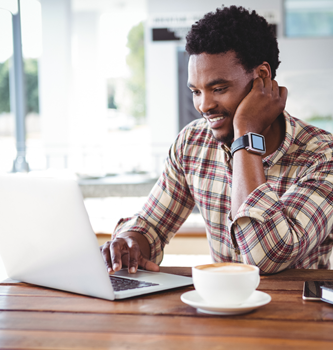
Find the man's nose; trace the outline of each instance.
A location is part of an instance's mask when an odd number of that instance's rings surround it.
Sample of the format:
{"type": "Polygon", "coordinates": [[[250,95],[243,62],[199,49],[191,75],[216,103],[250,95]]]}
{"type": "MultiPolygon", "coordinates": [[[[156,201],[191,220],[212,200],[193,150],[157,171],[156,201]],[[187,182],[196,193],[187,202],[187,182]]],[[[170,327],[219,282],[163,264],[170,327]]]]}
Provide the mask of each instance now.
{"type": "Polygon", "coordinates": [[[199,106],[199,109],[202,114],[207,113],[211,110],[216,108],[217,106],[217,104],[215,100],[211,97],[205,94],[202,94],[199,106]]]}

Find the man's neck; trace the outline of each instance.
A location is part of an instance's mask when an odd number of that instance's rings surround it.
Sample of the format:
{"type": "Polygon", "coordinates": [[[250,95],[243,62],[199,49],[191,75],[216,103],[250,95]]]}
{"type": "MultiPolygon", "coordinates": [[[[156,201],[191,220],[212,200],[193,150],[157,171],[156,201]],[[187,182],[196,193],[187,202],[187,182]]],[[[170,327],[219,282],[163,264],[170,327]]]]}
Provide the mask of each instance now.
{"type": "Polygon", "coordinates": [[[265,136],[266,148],[266,154],[262,157],[265,157],[273,153],[277,150],[284,139],[285,137],[285,119],[283,113],[281,113],[277,119],[264,131],[263,135],[265,136]]]}

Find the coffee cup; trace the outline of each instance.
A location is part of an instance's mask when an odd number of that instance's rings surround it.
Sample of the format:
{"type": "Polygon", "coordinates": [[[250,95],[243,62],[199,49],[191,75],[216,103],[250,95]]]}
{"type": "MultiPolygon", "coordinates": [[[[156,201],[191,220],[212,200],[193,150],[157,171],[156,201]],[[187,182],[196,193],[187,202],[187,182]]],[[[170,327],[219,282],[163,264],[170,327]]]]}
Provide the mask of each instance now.
{"type": "Polygon", "coordinates": [[[239,305],[248,299],[258,286],[260,281],[259,268],[256,266],[238,263],[212,263],[214,264],[199,265],[192,268],[192,276],[195,289],[199,295],[207,304],[217,306],[234,306],[239,305]]]}

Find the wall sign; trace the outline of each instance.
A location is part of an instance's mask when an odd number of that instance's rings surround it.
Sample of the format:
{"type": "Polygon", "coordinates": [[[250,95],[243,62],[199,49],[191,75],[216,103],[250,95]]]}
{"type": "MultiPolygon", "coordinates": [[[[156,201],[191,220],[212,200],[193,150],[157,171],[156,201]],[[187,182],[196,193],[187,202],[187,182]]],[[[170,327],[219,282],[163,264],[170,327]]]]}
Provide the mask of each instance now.
{"type": "MultiPolygon", "coordinates": [[[[204,13],[188,13],[184,14],[174,13],[165,14],[164,12],[160,14],[152,14],[148,19],[148,26],[151,30],[152,36],[152,41],[180,41],[185,40],[187,34],[193,24],[204,16],[204,13]]],[[[280,22],[280,15],[279,11],[275,10],[258,10],[257,13],[262,16],[266,19],[268,23],[275,25],[280,22]]]]}
{"type": "Polygon", "coordinates": [[[152,41],[180,41],[184,40],[191,26],[205,14],[199,13],[185,14],[173,13],[167,14],[163,13],[161,14],[155,14],[150,16],[148,20],[148,26],[151,30],[152,34],[152,41]]]}

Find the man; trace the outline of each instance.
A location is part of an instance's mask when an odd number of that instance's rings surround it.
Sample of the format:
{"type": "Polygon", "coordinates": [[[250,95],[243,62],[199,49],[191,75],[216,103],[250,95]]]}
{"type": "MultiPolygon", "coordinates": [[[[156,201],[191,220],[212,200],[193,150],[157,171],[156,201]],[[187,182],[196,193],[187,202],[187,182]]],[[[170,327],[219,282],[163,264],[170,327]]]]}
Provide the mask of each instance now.
{"type": "Polygon", "coordinates": [[[157,272],[163,256],[163,249],[186,219],[196,203],[204,219],[212,257],[214,261],[230,261],[257,265],[263,273],[274,273],[287,268],[328,268],[333,238],[333,164],[332,159],[333,135],[290,116],[284,111],[287,95],[287,89],[279,86],[274,79],[279,63],[277,42],[272,29],[263,18],[240,7],[231,6],[206,15],[192,27],[187,37],[186,49],[190,56],[188,85],[192,92],[194,105],[203,118],[194,121],[182,130],[170,149],[163,174],[151,192],[145,206],[134,217],[120,220],[115,230],[112,241],[105,244],[101,250],[110,274],[126,265],[133,274],[139,267],[157,272]]]}

